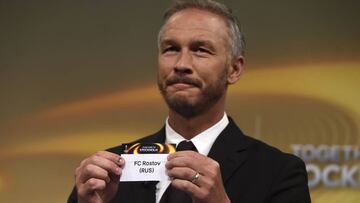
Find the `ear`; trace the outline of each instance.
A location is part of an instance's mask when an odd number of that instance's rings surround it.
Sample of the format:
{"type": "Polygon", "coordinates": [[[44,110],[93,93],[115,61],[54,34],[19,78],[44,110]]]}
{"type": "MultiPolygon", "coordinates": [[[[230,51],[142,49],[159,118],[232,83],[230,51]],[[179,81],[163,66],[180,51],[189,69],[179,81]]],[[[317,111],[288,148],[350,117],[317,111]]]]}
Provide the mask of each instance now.
{"type": "Polygon", "coordinates": [[[244,67],[244,57],[242,56],[238,56],[233,58],[231,63],[229,69],[227,80],[228,84],[232,84],[236,83],[239,79],[241,74],[242,74],[244,67]]]}

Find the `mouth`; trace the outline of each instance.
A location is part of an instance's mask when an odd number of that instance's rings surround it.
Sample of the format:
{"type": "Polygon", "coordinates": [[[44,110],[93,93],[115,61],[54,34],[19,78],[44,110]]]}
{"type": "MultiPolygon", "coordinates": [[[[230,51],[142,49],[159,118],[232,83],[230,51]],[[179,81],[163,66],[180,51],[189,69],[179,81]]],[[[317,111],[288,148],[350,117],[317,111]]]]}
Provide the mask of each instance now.
{"type": "Polygon", "coordinates": [[[184,89],[196,87],[201,88],[202,84],[199,80],[190,78],[172,78],[166,81],[166,86],[171,86],[177,89],[184,89]]]}
{"type": "Polygon", "coordinates": [[[175,88],[176,89],[180,90],[184,90],[186,89],[196,87],[192,84],[184,83],[175,83],[170,85],[168,85],[175,88]]]}

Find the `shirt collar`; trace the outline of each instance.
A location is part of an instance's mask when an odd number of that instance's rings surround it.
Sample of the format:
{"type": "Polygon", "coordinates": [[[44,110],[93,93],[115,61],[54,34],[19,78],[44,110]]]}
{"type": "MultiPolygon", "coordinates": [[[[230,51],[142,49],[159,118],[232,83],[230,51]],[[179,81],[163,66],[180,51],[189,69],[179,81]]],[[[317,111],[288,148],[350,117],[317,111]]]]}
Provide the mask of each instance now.
{"type": "MultiPolygon", "coordinates": [[[[191,140],[196,147],[199,153],[207,156],[212,146],[216,139],[225,128],[228,125],[229,121],[226,113],[224,111],[224,115],[221,120],[214,125],[197,135],[192,138],[191,140]]],[[[171,127],[168,122],[168,118],[166,119],[165,128],[166,138],[165,142],[168,143],[177,144],[184,140],[184,138],[178,133],[173,129],[171,127]]]]}

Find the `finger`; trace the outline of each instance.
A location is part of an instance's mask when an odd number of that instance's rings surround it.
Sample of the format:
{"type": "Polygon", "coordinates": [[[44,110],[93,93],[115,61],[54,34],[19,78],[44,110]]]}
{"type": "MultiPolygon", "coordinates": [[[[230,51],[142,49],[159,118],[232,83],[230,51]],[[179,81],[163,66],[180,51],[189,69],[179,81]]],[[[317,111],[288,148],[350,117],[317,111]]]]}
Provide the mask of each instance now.
{"type": "Polygon", "coordinates": [[[82,189],[85,194],[89,194],[95,191],[96,190],[104,190],[106,187],[106,183],[105,181],[101,179],[92,178],[88,180],[82,185],[82,189]]]}
{"type": "Polygon", "coordinates": [[[173,180],[178,179],[191,182],[193,184],[194,184],[199,187],[210,188],[211,188],[211,185],[215,182],[210,179],[210,178],[203,175],[191,169],[187,168],[174,168],[168,171],[169,176],[173,178],[173,180]]]}
{"type": "Polygon", "coordinates": [[[169,154],[168,159],[169,160],[171,160],[175,158],[187,156],[193,157],[200,156],[202,155],[197,152],[193,151],[179,151],[174,153],[169,154]]]}
{"type": "Polygon", "coordinates": [[[174,179],[171,184],[172,184],[172,186],[187,193],[193,197],[194,198],[200,200],[206,200],[201,202],[209,202],[205,199],[209,199],[209,198],[214,191],[213,191],[208,188],[204,187],[200,187],[197,185],[185,180],[178,179],[174,179]]]}
{"type": "Polygon", "coordinates": [[[165,165],[166,168],[169,169],[176,167],[188,167],[195,170],[195,171],[199,171],[200,168],[206,166],[206,159],[202,158],[202,156],[195,154],[186,154],[186,156],[177,156],[169,159],[165,165]]]}
{"type": "Polygon", "coordinates": [[[95,165],[90,164],[86,166],[82,168],[82,170],[78,177],[78,182],[83,183],[87,182],[88,180],[93,178],[98,179],[104,180],[107,183],[111,182],[110,181],[109,172],[104,169],[100,167],[95,165]]]}
{"type": "MultiPolygon", "coordinates": [[[[120,175],[123,165],[120,166],[120,165],[112,161],[101,155],[96,154],[87,159],[83,164],[82,162],[82,168],[88,165],[92,164],[104,169],[109,172],[113,173],[117,175],[120,175]]],[[[122,160],[123,164],[124,164],[123,158],[118,160],[122,160]]]]}
{"type": "Polygon", "coordinates": [[[200,187],[194,184],[189,181],[180,179],[174,179],[171,183],[172,186],[189,194],[192,196],[198,196],[202,191],[200,187]]]}
{"type": "Polygon", "coordinates": [[[99,156],[105,158],[119,165],[120,166],[121,166],[125,163],[124,162],[123,158],[119,155],[111,152],[105,151],[99,151],[94,155],[99,156]]]}
{"type": "Polygon", "coordinates": [[[197,172],[192,169],[185,167],[176,167],[167,171],[168,175],[173,178],[175,179],[179,179],[186,180],[191,182],[197,173],[197,172]]]}
{"type": "Polygon", "coordinates": [[[189,152],[182,151],[180,152],[173,155],[175,156],[170,157],[165,165],[168,170],[169,170],[175,167],[187,167],[192,169],[202,174],[216,175],[220,170],[220,167],[218,163],[214,160],[210,158],[200,154],[189,151],[189,152]]]}

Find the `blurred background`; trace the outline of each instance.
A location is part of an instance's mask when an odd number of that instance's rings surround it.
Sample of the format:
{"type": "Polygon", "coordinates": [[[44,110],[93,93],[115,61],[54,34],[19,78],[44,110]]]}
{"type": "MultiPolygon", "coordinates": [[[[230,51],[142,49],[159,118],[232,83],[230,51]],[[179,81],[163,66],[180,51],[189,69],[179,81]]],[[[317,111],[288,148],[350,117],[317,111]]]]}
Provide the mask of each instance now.
{"type": "MultiPolygon", "coordinates": [[[[74,170],[83,158],[95,152],[153,133],[163,126],[168,110],[156,88],[157,55],[156,35],[162,24],[162,13],[172,1],[67,0],[0,0],[0,202],[23,203],[64,203],[74,184],[74,170]]],[[[355,153],[354,159],[322,162],[315,160],[306,163],[315,165],[322,174],[328,164],[352,168],[351,176],[355,184],[340,184],[330,187],[321,181],[311,188],[312,201],[316,203],[354,203],[360,201],[360,156],[355,156],[360,145],[360,50],[359,1],[340,0],[294,1],[278,0],[272,1],[226,0],[221,1],[233,9],[240,21],[247,40],[246,70],[240,81],[229,89],[227,112],[248,135],[264,141],[290,153],[294,153],[292,146],[297,144],[303,146],[351,146],[355,153]]],[[[346,172],[333,170],[328,178],[338,183],[346,172]]],[[[318,174],[312,171],[309,175],[309,180],[314,180],[318,174]]]]}

